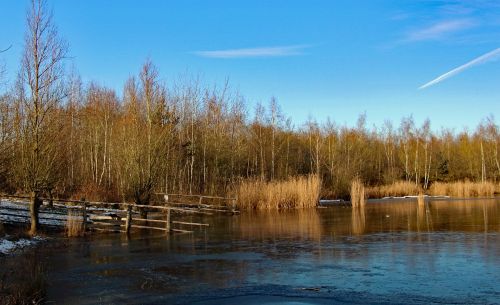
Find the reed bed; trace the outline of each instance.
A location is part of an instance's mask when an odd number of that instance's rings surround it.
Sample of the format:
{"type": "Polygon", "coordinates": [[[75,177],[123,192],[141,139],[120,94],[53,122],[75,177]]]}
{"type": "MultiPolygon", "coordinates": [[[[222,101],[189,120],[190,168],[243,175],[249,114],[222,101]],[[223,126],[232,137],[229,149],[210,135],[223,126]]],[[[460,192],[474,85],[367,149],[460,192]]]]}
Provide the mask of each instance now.
{"type": "Polygon", "coordinates": [[[403,181],[397,181],[388,185],[376,186],[367,188],[367,197],[370,198],[395,197],[411,196],[416,195],[422,192],[421,187],[413,182],[403,181]]]}
{"type": "Polygon", "coordinates": [[[321,185],[321,181],[317,175],[304,176],[294,177],[284,181],[279,181],[267,182],[259,180],[244,181],[240,183],[237,190],[238,198],[237,203],[240,209],[259,209],[263,210],[304,208],[313,207],[317,205],[319,198],[321,185]]]}
{"type": "Polygon", "coordinates": [[[477,197],[494,197],[496,185],[491,182],[472,182],[467,180],[465,181],[461,181],[448,183],[436,182],[432,184],[429,193],[435,196],[441,196],[439,195],[454,197],[462,198],[477,197]]]}
{"type": "Polygon", "coordinates": [[[83,222],[81,214],[75,211],[69,211],[68,213],[68,217],[66,223],[66,232],[68,237],[80,237],[84,235],[84,229],[83,222]]]}
{"type": "Polygon", "coordinates": [[[358,177],[351,182],[350,196],[351,202],[352,207],[364,207],[366,203],[365,194],[365,188],[362,182],[358,177]]]}

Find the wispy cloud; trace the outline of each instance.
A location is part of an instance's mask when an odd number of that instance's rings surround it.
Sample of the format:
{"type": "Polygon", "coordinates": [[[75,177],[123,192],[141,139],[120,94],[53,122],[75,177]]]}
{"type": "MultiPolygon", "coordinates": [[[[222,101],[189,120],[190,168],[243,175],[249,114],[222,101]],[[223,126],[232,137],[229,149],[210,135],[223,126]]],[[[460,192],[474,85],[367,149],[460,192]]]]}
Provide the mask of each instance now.
{"type": "Polygon", "coordinates": [[[304,50],[311,47],[310,45],[292,45],[290,46],[260,47],[254,48],[232,49],[222,50],[200,51],[193,52],[193,54],[203,57],[212,58],[244,58],[267,57],[273,57],[296,56],[304,54],[304,50]]]}
{"type": "Polygon", "coordinates": [[[432,86],[441,82],[448,78],[458,74],[474,66],[486,63],[500,58],[500,47],[494,50],[474,59],[471,61],[452,70],[446,73],[445,73],[431,81],[419,87],[420,90],[432,86]]]}
{"type": "Polygon", "coordinates": [[[440,39],[444,37],[453,33],[465,30],[476,26],[476,22],[471,19],[459,19],[457,20],[448,20],[439,22],[426,27],[421,29],[415,30],[407,34],[407,35],[404,41],[411,42],[440,39]]]}

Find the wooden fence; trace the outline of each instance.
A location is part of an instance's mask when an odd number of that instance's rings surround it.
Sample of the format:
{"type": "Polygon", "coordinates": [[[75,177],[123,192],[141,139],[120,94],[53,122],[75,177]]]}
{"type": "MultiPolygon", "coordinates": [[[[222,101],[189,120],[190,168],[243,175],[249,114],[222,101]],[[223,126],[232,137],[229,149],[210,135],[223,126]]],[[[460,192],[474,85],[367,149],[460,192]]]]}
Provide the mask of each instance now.
{"type": "MultiPolygon", "coordinates": [[[[129,233],[134,229],[142,229],[167,232],[190,233],[196,228],[209,227],[207,223],[184,220],[182,215],[201,216],[216,213],[222,213],[237,214],[235,198],[229,198],[210,196],[174,194],[165,194],[157,193],[161,200],[153,201],[151,205],[140,205],[129,203],[118,203],[96,202],[81,200],[74,200],[42,198],[44,203],[39,210],[40,224],[57,227],[65,226],[70,217],[81,219],[84,230],[96,231],[129,233]],[[147,211],[148,218],[141,218],[141,211],[147,211]]],[[[8,223],[29,223],[30,219],[29,210],[29,196],[9,196],[5,195],[0,202],[0,221],[8,223]]]]}

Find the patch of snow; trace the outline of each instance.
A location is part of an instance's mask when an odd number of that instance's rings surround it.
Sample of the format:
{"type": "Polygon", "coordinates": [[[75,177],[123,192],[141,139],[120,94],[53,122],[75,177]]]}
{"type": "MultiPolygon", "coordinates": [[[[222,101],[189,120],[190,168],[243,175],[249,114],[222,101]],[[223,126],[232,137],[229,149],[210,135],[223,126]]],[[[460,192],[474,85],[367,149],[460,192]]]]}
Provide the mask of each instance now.
{"type": "Polygon", "coordinates": [[[6,237],[2,238],[0,238],[0,254],[6,255],[13,252],[14,251],[22,249],[27,247],[32,246],[43,240],[43,238],[39,237],[35,237],[31,239],[20,239],[13,241],[9,240],[7,235],[6,237]]]}

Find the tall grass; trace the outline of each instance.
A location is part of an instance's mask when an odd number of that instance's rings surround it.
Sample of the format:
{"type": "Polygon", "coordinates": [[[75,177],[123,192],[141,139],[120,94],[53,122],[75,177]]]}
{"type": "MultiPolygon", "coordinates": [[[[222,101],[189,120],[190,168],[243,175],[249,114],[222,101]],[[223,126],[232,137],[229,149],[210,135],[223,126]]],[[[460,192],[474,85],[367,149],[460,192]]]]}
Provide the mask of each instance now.
{"type": "Polygon", "coordinates": [[[240,209],[283,209],[300,208],[315,207],[318,203],[321,185],[320,178],[316,175],[293,177],[284,181],[279,181],[267,182],[259,180],[244,181],[239,184],[237,191],[238,198],[237,203],[240,209]]]}
{"type": "Polygon", "coordinates": [[[351,183],[350,195],[352,208],[353,207],[364,207],[366,202],[365,197],[365,188],[362,182],[359,178],[355,178],[351,183]]]}
{"type": "Polygon", "coordinates": [[[448,183],[436,182],[432,184],[429,191],[431,195],[439,196],[439,195],[455,197],[463,198],[474,197],[494,197],[496,185],[491,182],[472,182],[467,180],[465,181],[461,181],[448,183]]]}
{"type": "Polygon", "coordinates": [[[83,236],[85,232],[84,231],[83,220],[81,214],[75,211],[74,211],[69,210],[68,215],[66,223],[66,228],[67,236],[70,237],[79,237],[83,236]]]}
{"type": "Polygon", "coordinates": [[[368,188],[367,191],[368,198],[396,197],[408,196],[415,195],[419,194],[422,190],[421,190],[420,186],[412,182],[404,181],[397,181],[388,185],[376,186],[368,188]]]}

